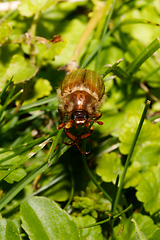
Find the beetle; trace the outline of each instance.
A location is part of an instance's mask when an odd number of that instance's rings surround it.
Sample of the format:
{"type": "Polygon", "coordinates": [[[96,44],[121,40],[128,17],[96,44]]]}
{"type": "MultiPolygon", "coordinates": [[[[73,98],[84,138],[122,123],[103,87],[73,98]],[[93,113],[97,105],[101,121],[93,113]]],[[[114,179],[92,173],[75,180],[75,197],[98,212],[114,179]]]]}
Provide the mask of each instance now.
{"type": "Polygon", "coordinates": [[[88,154],[90,152],[83,152],[80,148],[78,144],[81,140],[90,137],[94,130],[92,123],[97,123],[102,126],[103,122],[97,121],[102,115],[99,110],[100,106],[104,102],[105,98],[105,88],[104,83],[101,77],[95,72],[90,70],[82,69],[77,69],[66,76],[62,82],[61,87],[57,89],[57,93],[59,101],[59,105],[58,109],[60,114],[61,122],[57,129],[59,130],[64,127],[65,134],[72,140],[71,144],[64,143],[70,145],[76,144],[77,148],[84,154],[88,154]],[[71,133],[71,129],[74,124],[78,130],[79,126],[83,126],[84,130],[81,134],[75,135],[71,133]]]}

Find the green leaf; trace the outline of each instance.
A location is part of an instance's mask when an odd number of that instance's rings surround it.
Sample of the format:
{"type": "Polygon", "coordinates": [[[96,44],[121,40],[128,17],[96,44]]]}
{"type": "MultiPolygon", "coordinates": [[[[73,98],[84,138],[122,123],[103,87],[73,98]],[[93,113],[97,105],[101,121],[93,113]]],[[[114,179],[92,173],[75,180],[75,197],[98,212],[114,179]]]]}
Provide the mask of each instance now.
{"type": "Polygon", "coordinates": [[[66,64],[71,58],[75,49],[82,34],[85,28],[85,24],[86,22],[83,18],[83,21],[75,18],[73,20],[65,21],[66,22],[62,23],[63,27],[62,31],[60,27],[59,31],[59,35],[61,35],[64,42],[65,43],[66,43],[64,48],[63,50],[63,54],[58,55],[53,63],[53,65],[58,66],[62,66],[66,64]]]}
{"type": "MultiPolygon", "coordinates": [[[[144,171],[146,171],[150,166],[155,165],[160,161],[160,145],[159,141],[160,135],[160,130],[158,125],[156,124],[152,124],[149,120],[145,120],[140,134],[132,157],[132,161],[139,161],[141,164],[143,172],[144,171]]],[[[121,153],[124,154],[128,154],[138,125],[139,121],[140,120],[138,116],[134,115],[129,118],[125,123],[122,128],[121,131],[119,138],[121,142],[121,144],[119,148],[121,153]]]]}
{"type": "MultiPolygon", "coordinates": [[[[159,27],[154,26],[150,24],[130,24],[129,26],[128,24],[123,26],[122,25],[122,29],[125,33],[129,33],[131,37],[138,40],[137,42],[140,42],[146,45],[158,36],[159,36],[159,27]]],[[[128,5],[128,10],[125,11],[125,15],[124,18],[125,20],[136,19],[143,19],[144,21],[144,23],[146,22],[145,20],[157,23],[159,23],[159,14],[157,11],[158,6],[154,7],[152,3],[150,4],[146,4],[146,6],[142,7],[143,8],[137,6],[137,8],[130,8],[128,5]]],[[[147,1],[144,1],[144,3],[147,3],[147,1]]],[[[157,0],[158,4],[159,6],[159,2],[157,0]]]]}
{"type": "Polygon", "coordinates": [[[11,184],[12,183],[15,181],[18,182],[23,178],[26,176],[26,172],[23,168],[19,168],[15,170],[8,175],[4,180],[9,183],[11,184]]]}
{"type": "Polygon", "coordinates": [[[55,0],[33,0],[35,1],[31,0],[22,0],[21,3],[18,8],[21,14],[25,16],[30,17],[34,15],[34,14],[38,12],[46,9],[50,6],[54,4],[55,4],[55,0]]]}
{"type": "Polygon", "coordinates": [[[141,232],[139,227],[137,223],[133,217],[132,219],[130,220],[134,223],[136,232],[137,234],[138,239],[143,240],[147,240],[147,239],[143,232],[141,232]]]}
{"type": "Polygon", "coordinates": [[[9,219],[3,219],[5,218],[1,219],[0,220],[0,240],[10,240],[8,239],[17,240],[21,240],[20,234],[18,228],[14,222],[9,219]]]}
{"type": "Polygon", "coordinates": [[[158,38],[157,38],[147,46],[137,57],[138,58],[135,58],[133,62],[128,66],[127,71],[132,74],[139,70],[140,66],[150,57],[160,48],[160,39],[158,38]]]}
{"type": "Polygon", "coordinates": [[[115,183],[117,175],[122,173],[123,169],[123,166],[121,165],[121,161],[118,157],[116,153],[112,152],[113,153],[105,153],[101,156],[100,156],[96,162],[97,163],[96,172],[100,177],[101,175],[102,180],[106,182],[111,182],[115,183]]]}
{"type": "Polygon", "coordinates": [[[22,226],[23,228],[29,236],[29,238],[33,240],[42,239],[51,239],[62,240],[60,239],[66,240],[70,239],[75,240],[79,240],[78,230],[75,223],[74,222],[67,213],[63,210],[54,202],[43,197],[33,197],[27,201],[23,203],[22,203],[20,211],[22,220],[22,226]]]}
{"type": "Polygon", "coordinates": [[[152,219],[148,216],[143,215],[139,213],[134,213],[132,219],[134,219],[133,221],[130,219],[125,219],[125,221],[121,221],[119,225],[114,228],[114,231],[113,236],[109,238],[109,240],[113,239],[114,236],[114,240],[137,240],[147,240],[145,239],[149,240],[153,239],[160,240],[160,230],[154,223],[152,219]],[[122,224],[124,224],[124,230],[122,225],[122,224]],[[123,230],[121,231],[120,229],[122,228],[123,230]],[[156,236],[157,236],[157,238],[153,238],[156,236]],[[136,224],[136,228],[135,226],[136,224]]]}
{"type": "Polygon", "coordinates": [[[145,98],[144,92],[140,90],[136,91],[132,90],[132,94],[130,94],[126,98],[126,93],[124,96],[122,91],[117,91],[117,87],[116,89],[114,85],[112,88],[112,95],[106,101],[102,106],[101,110],[102,112],[102,116],[101,120],[105,123],[101,126],[96,126],[98,129],[102,134],[110,132],[112,136],[118,137],[121,132],[121,129],[123,125],[131,115],[135,115],[133,114],[139,115],[141,114],[144,108],[144,104],[145,98]],[[116,104],[119,103],[120,101],[120,104],[116,104]]]}
{"type": "MultiPolygon", "coordinates": [[[[93,227],[84,229],[80,229],[78,230],[79,232],[80,237],[81,235],[81,240],[88,240],[86,239],[93,240],[103,240],[102,229],[101,231],[101,226],[97,226],[93,227]]],[[[88,215],[81,217],[72,217],[72,218],[76,223],[78,227],[78,228],[82,228],[88,225],[93,224],[96,222],[94,218],[88,215]]]]}
{"type": "Polygon", "coordinates": [[[41,98],[45,96],[48,96],[52,90],[52,86],[51,86],[49,81],[46,79],[41,78],[37,80],[34,87],[35,89],[35,96],[34,96],[36,99],[41,98]]]}
{"type": "Polygon", "coordinates": [[[8,21],[3,21],[0,25],[0,46],[2,46],[8,39],[8,38],[10,35],[12,31],[12,27],[6,22],[8,21]]]}
{"type": "MultiPolygon", "coordinates": [[[[120,175],[120,179],[121,177],[121,173],[122,173],[124,168],[121,163],[121,161],[118,157],[116,153],[112,152],[113,153],[104,153],[101,157],[100,156],[96,162],[97,163],[96,172],[102,179],[105,182],[111,182],[115,183],[116,181],[117,175],[120,175]]],[[[135,187],[139,182],[141,178],[141,172],[140,174],[141,169],[141,165],[139,162],[135,161],[129,166],[127,172],[124,183],[124,188],[135,187]]]]}
{"type": "Polygon", "coordinates": [[[160,209],[160,197],[159,193],[160,185],[160,164],[156,167],[154,166],[148,171],[142,175],[142,178],[138,186],[137,187],[137,191],[136,195],[139,201],[143,202],[144,203],[144,207],[146,211],[150,212],[150,214],[152,214],[158,210],[160,209]]]}
{"type": "Polygon", "coordinates": [[[13,75],[13,79],[12,79],[14,83],[18,83],[23,81],[31,79],[36,73],[37,71],[36,67],[31,65],[30,61],[24,58],[23,56],[17,54],[13,56],[11,60],[8,68],[7,69],[6,74],[9,80],[13,75]]]}
{"type": "Polygon", "coordinates": [[[124,188],[134,187],[137,186],[141,179],[141,172],[140,174],[141,168],[141,164],[139,162],[135,161],[133,162],[132,163],[129,167],[128,167],[124,182],[124,188]]]}

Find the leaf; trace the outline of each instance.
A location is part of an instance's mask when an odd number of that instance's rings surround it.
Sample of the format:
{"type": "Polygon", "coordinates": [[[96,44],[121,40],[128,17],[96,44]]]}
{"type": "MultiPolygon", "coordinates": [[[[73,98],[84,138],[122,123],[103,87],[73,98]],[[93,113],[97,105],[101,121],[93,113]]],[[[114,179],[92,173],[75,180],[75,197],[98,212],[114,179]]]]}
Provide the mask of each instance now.
{"type": "Polygon", "coordinates": [[[113,239],[116,240],[139,240],[145,239],[149,240],[153,239],[160,240],[160,230],[154,223],[152,219],[148,216],[143,215],[139,213],[135,213],[132,217],[133,221],[136,222],[136,228],[135,225],[131,219],[125,219],[124,224],[124,228],[120,234],[119,235],[119,231],[122,226],[122,222],[120,222],[120,224],[118,226],[114,227],[114,231],[113,236],[109,238],[109,240],[113,239]],[[157,238],[154,238],[154,236],[157,236],[157,238]],[[139,237],[142,236],[143,238],[139,237]]]}
{"type": "MultiPolygon", "coordinates": [[[[63,28],[63,29],[60,28],[58,34],[62,36],[64,43],[66,43],[64,49],[63,48],[63,53],[57,56],[53,64],[53,65],[58,66],[62,66],[66,64],[71,58],[75,49],[82,34],[85,28],[85,25],[86,21],[81,21],[78,19],[73,18],[75,19],[67,21],[66,20],[63,24],[62,22],[63,28]]],[[[62,42],[61,43],[62,45],[62,42]]]]}
{"type": "Polygon", "coordinates": [[[35,96],[34,96],[36,99],[41,98],[45,96],[48,96],[52,90],[52,86],[51,86],[49,81],[46,79],[41,78],[37,80],[34,87],[35,89],[35,96]]]}
{"type": "Polygon", "coordinates": [[[15,181],[18,182],[23,178],[26,176],[26,172],[23,168],[19,168],[15,170],[8,175],[4,180],[9,183],[11,184],[12,183],[15,181]]]}
{"type": "Polygon", "coordinates": [[[55,56],[56,56],[60,55],[66,44],[65,42],[61,42],[53,43],[50,42],[45,45],[44,43],[38,43],[37,46],[38,51],[37,58],[37,62],[41,64],[42,61],[48,61],[50,62],[51,60],[55,60],[55,56]]]}
{"type": "Polygon", "coordinates": [[[111,182],[115,183],[117,175],[122,173],[123,169],[123,165],[122,167],[121,162],[116,153],[112,152],[113,153],[105,153],[101,156],[100,156],[96,162],[97,163],[96,172],[100,177],[101,175],[102,180],[106,182],[111,182]]]}
{"type": "Polygon", "coordinates": [[[53,4],[55,4],[55,0],[33,0],[35,1],[31,0],[22,0],[21,3],[18,8],[20,12],[20,14],[24,15],[25,16],[30,17],[34,15],[34,14],[38,12],[46,9],[53,4]]]}
{"type": "MultiPolygon", "coordinates": [[[[147,171],[149,167],[157,164],[160,160],[160,145],[159,141],[160,135],[160,130],[158,125],[156,124],[152,124],[149,120],[145,120],[141,131],[138,140],[132,157],[132,161],[138,161],[141,163],[142,169],[143,171],[147,171]]],[[[125,123],[122,128],[121,131],[119,138],[121,142],[121,144],[119,148],[121,153],[124,154],[128,154],[138,126],[140,119],[138,116],[134,115],[129,118],[125,123]]]]}
{"type": "MultiPolygon", "coordinates": [[[[122,166],[121,161],[118,157],[116,153],[112,152],[113,153],[105,153],[100,157],[98,158],[97,162],[96,173],[101,177],[104,182],[111,182],[115,183],[116,181],[117,175],[119,175],[121,180],[121,175],[123,171],[124,167],[122,166]]],[[[127,171],[124,183],[124,188],[135,187],[139,182],[141,178],[141,172],[140,174],[141,168],[141,164],[138,162],[134,161],[129,167],[127,171]]]]}
{"type": "Polygon", "coordinates": [[[137,186],[141,179],[141,172],[140,174],[141,168],[141,164],[139,162],[135,161],[133,162],[132,163],[129,167],[128,167],[124,182],[124,188],[134,187],[137,186]]]}
{"type": "MultiPolygon", "coordinates": [[[[127,25],[129,24],[122,26],[123,31],[130,34],[130,36],[142,43],[146,45],[158,36],[159,31],[159,27],[156,27],[150,24],[133,24],[127,25]]],[[[134,8],[129,8],[128,11],[125,12],[125,19],[129,19],[127,20],[134,19],[142,19],[153,22],[158,23],[159,21],[159,15],[157,11],[157,6],[156,8],[151,4],[146,4],[149,5],[141,8],[142,9],[134,8]]]]}
{"type": "Polygon", "coordinates": [[[21,215],[22,222],[22,226],[23,228],[29,236],[30,239],[35,240],[40,239],[38,240],[45,239],[67,240],[69,239],[76,240],[80,239],[78,235],[78,230],[75,223],[74,222],[67,213],[63,210],[54,202],[44,197],[33,197],[27,201],[23,203],[22,203],[20,211],[21,215]]]}
{"type": "Polygon", "coordinates": [[[149,213],[152,214],[158,210],[160,209],[160,197],[159,193],[160,185],[160,163],[157,167],[153,166],[152,168],[142,175],[142,177],[140,182],[136,189],[137,189],[137,191],[136,195],[138,200],[144,203],[144,207],[147,212],[151,212],[149,213]]]}
{"type": "MultiPolygon", "coordinates": [[[[9,169],[12,165],[16,165],[19,160],[20,162],[20,158],[21,159],[19,155],[18,155],[14,157],[11,157],[15,154],[14,153],[13,151],[10,151],[2,153],[0,155],[1,164],[0,169],[0,175],[1,175],[7,171],[2,169],[5,168],[9,169]]],[[[4,180],[9,183],[13,183],[14,181],[18,182],[19,181],[26,175],[26,171],[22,168],[19,168],[15,170],[8,175],[4,180]]],[[[2,151],[4,150],[2,149],[1,149],[2,151]]]]}
{"type": "Polygon", "coordinates": [[[8,239],[17,240],[21,240],[20,234],[18,228],[14,222],[9,219],[4,219],[4,218],[2,219],[1,217],[0,222],[0,240],[10,240],[8,239]]]}
{"type": "Polygon", "coordinates": [[[132,219],[130,220],[134,223],[136,232],[138,237],[138,239],[143,240],[147,240],[146,236],[142,233],[144,232],[141,232],[137,223],[134,219],[133,217],[132,219]]]}
{"type": "Polygon", "coordinates": [[[2,46],[8,39],[8,38],[10,35],[12,31],[12,27],[6,22],[8,21],[3,21],[0,25],[0,46],[2,46]]]}
{"type": "Polygon", "coordinates": [[[29,60],[27,60],[22,56],[17,54],[13,56],[11,60],[8,68],[6,72],[7,76],[10,79],[13,75],[13,79],[12,79],[14,83],[18,83],[23,81],[31,79],[36,73],[37,71],[36,67],[31,65],[29,60]]]}
{"type": "Polygon", "coordinates": [[[102,106],[101,110],[103,114],[101,119],[106,123],[101,126],[98,126],[98,129],[102,134],[110,132],[112,136],[118,137],[121,132],[121,129],[123,125],[131,115],[135,115],[133,114],[139,115],[141,114],[144,108],[144,104],[145,98],[144,92],[140,90],[136,91],[132,91],[132,96],[130,93],[128,96],[124,95],[122,91],[118,91],[113,85],[112,90],[112,96],[107,99],[107,100],[102,106]],[[119,103],[120,101],[120,104],[116,104],[119,103]]]}
{"type": "MultiPolygon", "coordinates": [[[[103,240],[103,238],[101,226],[97,226],[93,227],[81,229],[77,230],[79,231],[79,235],[81,236],[81,240],[88,240],[86,239],[93,240],[103,240]]],[[[72,218],[76,223],[78,227],[78,228],[82,228],[88,225],[93,224],[96,222],[94,218],[88,215],[81,217],[73,217],[72,215],[72,218]]]]}

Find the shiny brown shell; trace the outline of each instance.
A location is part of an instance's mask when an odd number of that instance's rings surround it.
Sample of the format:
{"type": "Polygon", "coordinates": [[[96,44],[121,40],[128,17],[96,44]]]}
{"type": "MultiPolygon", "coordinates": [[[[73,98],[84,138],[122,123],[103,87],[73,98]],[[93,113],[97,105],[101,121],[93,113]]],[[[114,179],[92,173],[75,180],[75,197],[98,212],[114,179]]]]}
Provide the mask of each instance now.
{"type": "Polygon", "coordinates": [[[91,118],[95,116],[99,110],[100,105],[101,105],[105,98],[105,88],[104,83],[102,79],[96,72],[90,70],[80,69],[79,69],[72,72],[64,78],[60,89],[57,90],[59,100],[60,102],[59,109],[62,113],[63,114],[68,114],[68,115],[74,111],[84,111],[88,112],[89,116],[91,118]]]}

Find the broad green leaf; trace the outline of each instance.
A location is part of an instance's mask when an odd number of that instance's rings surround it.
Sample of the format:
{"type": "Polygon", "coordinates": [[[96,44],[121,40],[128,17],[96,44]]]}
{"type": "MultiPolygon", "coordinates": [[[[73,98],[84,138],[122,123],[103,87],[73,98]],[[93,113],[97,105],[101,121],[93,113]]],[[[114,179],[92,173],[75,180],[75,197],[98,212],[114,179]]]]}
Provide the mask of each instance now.
{"type": "Polygon", "coordinates": [[[65,42],[50,43],[50,42],[46,44],[46,45],[42,43],[38,43],[37,46],[38,53],[37,54],[37,62],[41,64],[44,62],[42,61],[49,62],[53,60],[55,60],[55,57],[59,55],[60,55],[66,44],[65,42]]]}
{"type": "Polygon", "coordinates": [[[8,39],[8,38],[12,31],[12,27],[6,22],[8,21],[3,21],[0,25],[0,46],[5,43],[8,39]]]}
{"type": "Polygon", "coordinates": [[[23,178],[25,177],[27,173],[26,172],[23,168],[19,168],[15,170],[8,175],[4,180],[9,183],[13,183],[14,181],[18,182],[23,178]]]}
{"type": "Polygon", "coordinates": [[[76,225],[75,223],[66,212],[59,207],[56,203],[43,197],[33,197],[27,201],[23,203],[22,203],[20,211],[21,215],[22,222],[22,226],[25,231],[28,235],[30,239],[35,240],[40,239],[38,240],[45,239],[67,240],[70,239],[75,240],[79,240],[78,230],[76,225]]]}
{"type": "Polygon", "coordinates": [[[41,78],[37,80],[34,87],[35,89],[35,96],[34,96],[36,99],[41,98],[45,96],[48,96],[52,90],[52,86],[51,86],[49,81],[46,79],[41,78]]]}
{"type": "Polygon", "coordinates": [[[102,134],[106,133],[107,135],[108,131],[113,136],[118,137],[121,132],[121,129],[123,125],[131,115],[135,114],[140,115],[142,112],[144,108],[144,104],[145,98],[144,92],[140,90],[135,92],[136,91],[132,91],[132,94],[129,94],[129,96],[123,95],[123,91],[118,91],[113,85],[112,90],[112,94],[101,107],[102,116],[101,120],[105,123],[101,126],[96,126],[96,127],[102,134]]]}
{"type": "Polygon", "coordinates": [[[128,167],[124,182],[124,188],[134,187],[137,186],[141,179],[141,172],[140,174],[141,168],[142,168],[140,163],[136,161],[133,161],[131,165],[128,167]]]}
{"type": "MultiPolygon", "coordinates": [[[[122,28],[123,31],[130,34],[133,38],[138,40],[138,42],[141,42],[145,44],[146,45],[150,43],[154,39],[158,36],[159,36],[159,27],[151,25],[152,24],[131,24],[127,25],[124,25],[122,28]]],[[[159,23],[159,15],[156,8],[152,5],[150,4],[148,5],[147,3],[147,6],[142,8],[143,9],[133,8],[128,8],[128,11],[125,12],[125,19],[141,19],[157,23],[159,23]]],[[[148,1],[143,1],[146,2],[148,1]]]]}
{"type": "Polygon", "coordinates": [[[152,219],[148,216],[143,215],[139,213],[135,213],[134,215],[133,213],[132,219],[126,219],[120,222],[120,224],[114,228],[113,238],[111,237],[108,239],[111,240],[114,238],[114,240],[147,240],[145,239],[150,240],[156,239],[154,240],[160,240],[160,230],[154,223],[152,219]],[[157,238],[154,238],[154,236],[157,236],[157,238]],[[133,224],[135,223],[136,221],[136,224],[133,224]],[[122,229],[122,230],[119,229],[123,228],[122,229]]]}
{"type": "MultiPolygon", "coordinates": [[[[160,160],[160,145],[159,141],[160,135],[160,130],[158,125],[156,124],[152,124],[149,120],[145,120],[141,131],[138,140],[132,157],[132,161],[137,161],[141,162],[142,170],[145,171],[149,168],[147,167],[157,164],[160,160]]],[[[138,116],[134,115],[129,118],[125,123],[122,128],[121,131],[119,138],[121,142],[120,149],[121,153],[124,154],[128,154],[136,131],[139,123],[140,119],[138,116]]]]}
{"type": "Polygon", "coordinates": [[[137,223],[133,217],[132,219],[130,220],[134,223],[136,232],[137,234],[137,238],[141,240],[147,240],[147,239],[144,233],[140,231],[140,229],[137,223]]]}
{"type": "Polygon", "coordinates": [[[37,13],[38,12],[46,9],[50,6],[54,4],[55,4],[55,0],[33,0],[35,1],[31,0],[22,0],[21,3],[18,8],[21,14],[25,16],[30,17],[37,13]]]}
{"type": "MultiPolygon", "coordinates": [[[[113,153],[105,153],[100,157],[98,159],[96,163],[97,163],[96,172],[102,179],[105,182],[111,182],[115,183],[118,174],[120,176],[120,179],[124,168],[121,163],[121,161],[118,157],[116,153],[112,152],[113,153]]],[[[139,182],[141,178],[141,172],[140,174],[141,168],[141,164],[138,162],[134,161],[129,167],[127,171],[124,183],[124,188],[135,187],[139,182]]]]}
{"type": "Polygon", "coordinates": [[[15,240],[21,240],[20,234],[18,228],[14,222],[9,219],[7,219],[1,218],[0,221],[0,240],[10,240],[8,239],[12,240],[10,239],[15,240]]]}
{"type": "Polygon", "coordinates": [[[97,162],[96,172],[100,177],[101,175],[102,180],[106,182],[111,182],[115,183],[117,175],[122,173],[123,169],[120,158],[118,158],[117,154],[113,152],[111,153],[105,153],[97,159],[96,164],[97,162]]]}
{"type": "MultiPolygon", "coordinates": [[[[72,20],[66,21],[63,23],[62,24],[64,25],[62,31],[60,27],[59,32],[58,34],[61,35],[63,40],[66,44],[64,49],[63,50],[62,54],[56,56],[55,60],[53,63],[53,65],[58,66],[62,66],[66,64],[71,58],[75,49],[82,34],[85,28],[85,25],[86,21],[84,20],[82,21],[76,18],[72,20]]],[[[80,55],[82,54],[81,52],[80,55]]]]}
{"type": "MultiPolygon", "coordinates": [[[[103,240],[102,229],[101,231],[101,226],[95,226],[93,227],[81,229],[77,230],[79,231],[79,234],[81,238],[81,240],[103,240]]],[[[81,217],[72,217],[72,218],[76,223],[78,227],[78,228],[82,228],[88,225],[93,224],[96,222],[94,218],[88,215],[81,217]]]]}
{"type": "Polygon", "coordinates": [[[160,163],[157,167],[153,166],[152,168],[142,175],[141,181],[137,187],[137,191],[136,195],[139,201],[143,202],[145,210],[151,214],[152,214],[159,210],[160,208],[160,196],[159,192],[160,186],[160,163]]]}
{"type": "Polygon", "coordinates": [[[6,74],[9,79],[13,76],[13,81],[14,83],[18,83],[23,81],[31,79],[36,73],[37,71],[36,67],[31,65],[30,61],[24,58],[23,56],[19,55],[14,55],[11,60],[8,68],[6,72],[6,74]]]}

